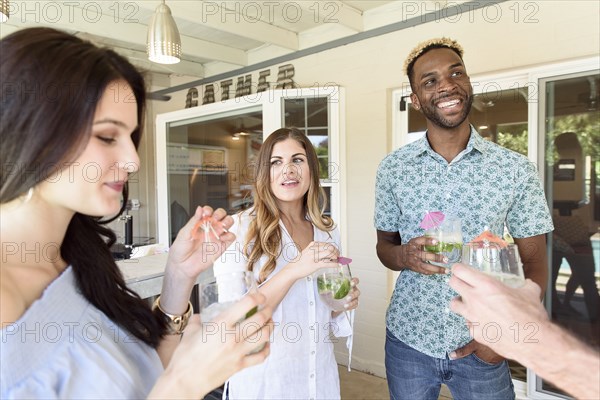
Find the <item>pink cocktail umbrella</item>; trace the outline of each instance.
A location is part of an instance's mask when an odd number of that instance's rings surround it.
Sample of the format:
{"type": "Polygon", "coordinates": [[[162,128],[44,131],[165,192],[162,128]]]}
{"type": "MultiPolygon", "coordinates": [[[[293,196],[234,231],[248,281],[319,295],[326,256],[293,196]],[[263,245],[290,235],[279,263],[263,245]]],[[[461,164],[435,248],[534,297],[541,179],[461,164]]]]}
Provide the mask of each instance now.
{"type": "Polygon", "coordinates": [[[350,265],[350,264],[352,261],[352,259],[347,257],[340,256],[339,258],[338,256],[338,263],[344,265],[350,265]]]}
{"type": "Polygon", "coordinates": [[[427,212],[424,217],[420,224],[420,227],[425,230],[434,228],[439,227],[444,220],[445,216],[443,212],[439,211],[434,211],[430,212],[427,212]]]}
{"type": "Polygon", "coordinates": [[[490,246],[490,244],[497,246],[501,248],[506,248],[508,244],[506,241],[490,232],[487,228],[479,235],[470,242],[473,243],[480,243],[484,246],[490,246]]]}

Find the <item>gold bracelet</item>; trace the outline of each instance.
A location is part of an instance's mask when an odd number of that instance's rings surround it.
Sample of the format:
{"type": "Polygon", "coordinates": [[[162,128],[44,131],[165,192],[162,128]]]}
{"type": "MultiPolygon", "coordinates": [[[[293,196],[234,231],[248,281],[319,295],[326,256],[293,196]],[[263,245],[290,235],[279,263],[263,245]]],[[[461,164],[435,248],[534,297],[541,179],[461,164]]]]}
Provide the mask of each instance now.
{"type": "Polygon", "coordinates": [[[167,334],[172,335],[176,334],[181,335],[186,327],[193,312],[193,307],[191,303],[192,302],[188,302],[188,307],[184,314],[180,315],[176,315],[170,314],[166,312],[161,308],[160,303],[160,296],[158,296],[154,303],[152,307],[153,313],[159,318],[165,321],[167,325],[167,334]]]}

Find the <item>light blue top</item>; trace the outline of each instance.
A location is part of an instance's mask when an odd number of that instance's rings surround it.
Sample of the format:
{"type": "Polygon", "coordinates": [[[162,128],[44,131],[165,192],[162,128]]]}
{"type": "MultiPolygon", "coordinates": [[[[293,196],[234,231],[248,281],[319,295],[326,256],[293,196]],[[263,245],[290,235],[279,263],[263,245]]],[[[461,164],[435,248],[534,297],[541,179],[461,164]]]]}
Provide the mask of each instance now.
{"type": "MultiPolygon", "coordinates": [[[[514,238],[524,238],[546,233],[553,230],[552,220],[535,166],[526,157],[484,139],[471,126],[471,135],[466,148],[449,163],[431,148],[426,136],[389,154],[380,164],[377,175],[376,186],[375,226],[378,231],[399,232],[403,244],[425,232],[418,226],[427,211],[441,211],[445,214],[457,216],[462,220],[462,233],[464,242],[470,241],[482,232],[487,225],[494,235],[502,236],[505,223],[514,238]]],[[[409,270],[403,270],[398,278],[387,313],[387,327],[396,337],[417,350],[434,357],[445,358],[448,353],[468,343],[471,339],[463,318],[449,311],[448,304],[456,294],[448,285],[448,275],[422,275],[409,270]]]]}
{"type": "Polygon", "coordinates": [[[73,270],[69,267],[45,290],[41,298],[34,302],[19,320],[0,331],[0,368],[1,374],[0,399],[52,399],[56,398],[87,399],[145,399],[163,369],[161,362],[156,351],[114,324],[106,315],[88,302],[77,290],[73,270]]]}

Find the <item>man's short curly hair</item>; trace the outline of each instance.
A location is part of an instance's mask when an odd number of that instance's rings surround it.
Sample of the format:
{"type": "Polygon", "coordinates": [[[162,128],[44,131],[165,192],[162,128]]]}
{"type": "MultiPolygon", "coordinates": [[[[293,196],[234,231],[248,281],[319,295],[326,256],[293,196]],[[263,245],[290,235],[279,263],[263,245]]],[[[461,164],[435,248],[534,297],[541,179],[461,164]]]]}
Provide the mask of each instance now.
{"type": "Polygon", "coordinates": [[[464,51],[461,45],[456,41],[452,39],[444,37],[432,39],[419,43],[409,54],[404,63],[404,71],[412,82],[411,74],[415,63],[418,58],[430,50],[438,48],[448,48],[454,51],[462,59],[464,51]]]}

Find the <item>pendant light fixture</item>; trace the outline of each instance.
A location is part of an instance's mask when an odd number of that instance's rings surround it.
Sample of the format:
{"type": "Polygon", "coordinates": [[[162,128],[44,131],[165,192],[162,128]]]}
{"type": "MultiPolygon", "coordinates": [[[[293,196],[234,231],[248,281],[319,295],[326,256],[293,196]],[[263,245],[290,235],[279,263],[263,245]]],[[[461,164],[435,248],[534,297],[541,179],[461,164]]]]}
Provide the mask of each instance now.
{"type": "Polygon", "coordinates": [[[8,21],[9,17],[9,0],[0,0],[0,23],[3,23],[8,21]]]}
{"type": "Polygon", "coordinates": [[[149,27],[147,43],[147,53],[150,61],[162,64],[174,64],[180,62],[181,56],[181,38],[176,24],[172,16],[170,8],[166,5],[164,0],[156,9],[149,27]]]}

